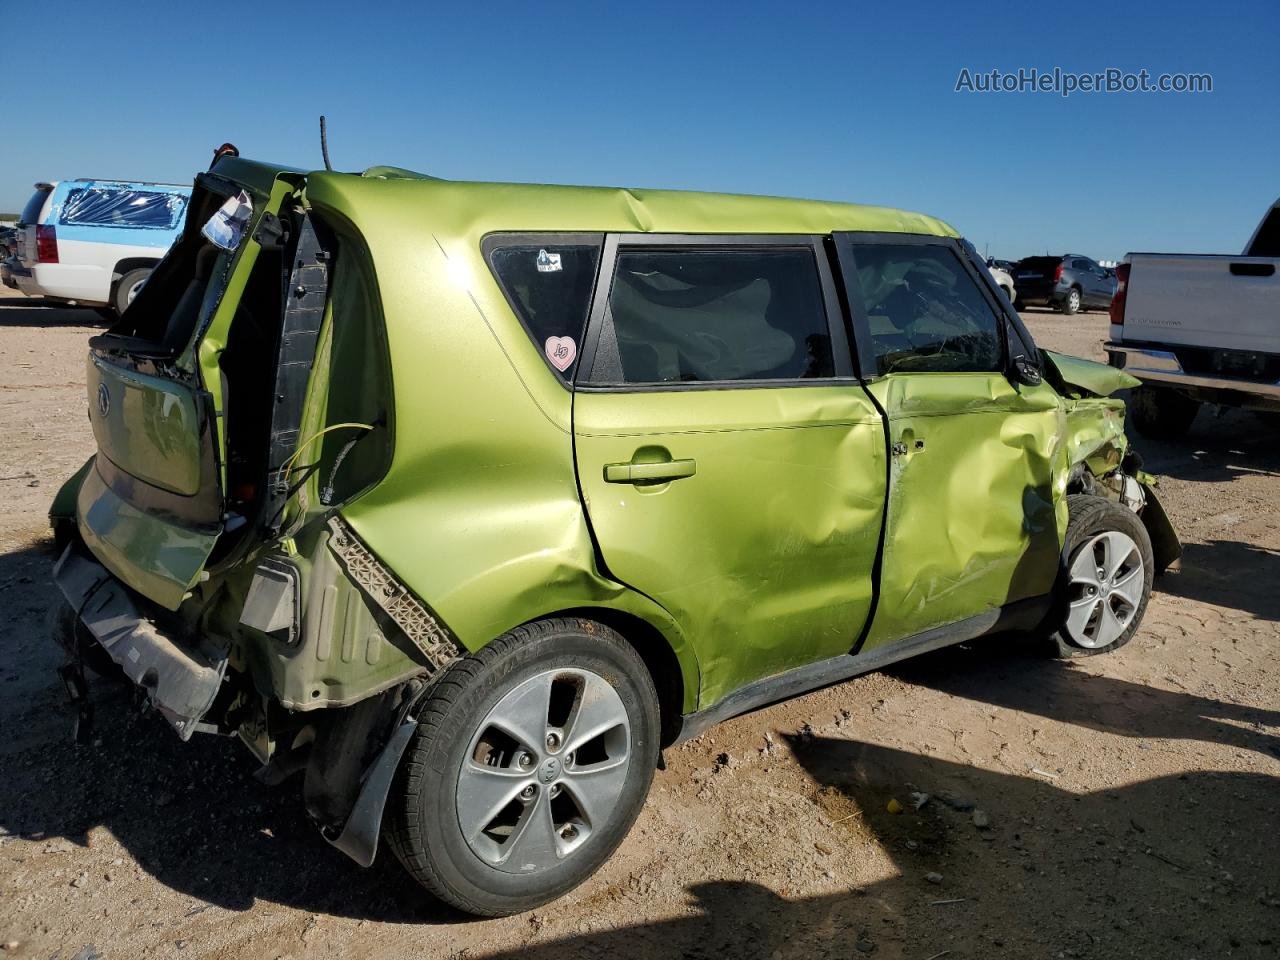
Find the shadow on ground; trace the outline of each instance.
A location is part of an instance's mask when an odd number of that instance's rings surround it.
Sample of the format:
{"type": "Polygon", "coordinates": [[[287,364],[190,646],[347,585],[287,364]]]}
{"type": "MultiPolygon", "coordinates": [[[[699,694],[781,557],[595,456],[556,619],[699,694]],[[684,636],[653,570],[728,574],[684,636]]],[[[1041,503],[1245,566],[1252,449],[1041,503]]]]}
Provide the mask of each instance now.
{"type": "Polygon", "coordinates": [[[1158,584],[1162,592],[1248,613],[1261,620],[1280,621],[1280,552],[1244,542],[1223,540],[1212,540],[1202,543],[1185,544],[1180,572],[1163,577],[1158,584]]]}
{"type": "MultiPolygon", "coordinates": [[[[834,815],[846,810],[844,825],[836,821],[829,844],[836,856],[857,857],[857,840],[867,829],[894,859],[899,875],[862,888],[791,900],[770,889],[770,882],[709,882],[689,887],[691,916],[549,941],[490,956],[544,960],[568,957],[645,958],[910,957],[1055,957],[1108,958],[1120,956],[1274,957],[1280,931],[1280,862],[1256,840],[1277,828],[1277,778],[1262,775],[1200,773],[1158,778],[1108,791],[1078,795],[1057,784],[970,767],[858,741],[791,737],[790,746],[815,783],[816,799],[834,815]],[[920,811],[888,812],[889,799],[905,799],[911,790],[926,791],[932,797],[920,811]],[[975,801],[990,818],[990,827],[978,830],[966,806],[975,801]]],[[[780,874],[785,873],[786,851],[779,851],[780,874]]]]}
{"type": "Polygon", "coordinates": [[[143,716],[128,686],[96,678],[90,679],[96,710],[93,745],[75,746],[71,739],[72,715],[55,672],[61,656],[46,638],[45,615],[57,589],[47,579],[54,557],[51,545],[0,554],[0,604],[8,621],[0,640],[0,831],[35,841],[62,837],[83,846],[92,827],[105,827],[150,875],[172,888],[229,910],[248,910],[257,899],[290,905],[306,911],[394,922],[449,922],[458,915],[423,896],[384,847],[374,868],[363,870],[325,842],[305,816],[297,780],[273,791],[253,779],[254,761],[238,741],[199,734],[184,745],[158,715],[143,716]]]}
{"type": "MultiPolygon", "coordinates": [[[[799,900],[782,895],[783,883],[771,876],[691,886],[689,915],[533,945],[509,956],[548,958],[856,956],[869,946],[879,956],[931,957],[949,949],[953,956],[1272,956],[1280,937],[1280,859],[1275,856],[1280,779],[1260,774],[1186,773],[1077,796],[1068,784],[985,770],[856,741],[795,736],[788,745],[813,781],[806,788],[832,821],[829,856],[857,859],[868,836],[891,855],[900,875],[862,887],[799,900]],[[890,797],[906,802],[912,789],[936,798],[896,816],[885,811],[890,797]],[[977,803],[992,819],[992,829],[977,830],[965,803],[977,803]]],[[[0,597],[9,625],[0,635],[0,730],[0,828],[20,838],[84,843],[94,827],[105,827],[159,882],[205,903],[243,912],[259,899],[317,913],[398,923],[453,923],[461,918],[425,897],[384,850],[374,868],[365,872],[323,842],[304,815],[296,787],[270,790],[252,779],[253,762],[237,742],[202,736],[182,745],[162,720],[140,716],[126,690],[98,681],[97,744],[75,748],[54,672],[58,659],[39,625],[54,589],[46,579],[51,550],[35,548],[0,555],[0,597]]],[[[1064,666],[979,646],[940,653],[896,669],[903,679],[950,693],[1136,738],[1184,738],[1270,752],[1276,744],[1259,727],[1280,722],[1276,714],[1083,674],[1064,666]]],[[[814,853],[777,848],[777,877],[784,877],[791,861],[814,853]]],[[[589,896],[582,919],[591,922],[589,896]]]]}
{"type": "Polygon", "coordinates": [[[1190,694],[1159,689],[1116,678],[1092,674],[1025,650],[1025,640],[1015,637],[994,637],[981,641],[950,648],[902,662],[885,670],[903,681],[959,697],[1068,723],[1090,730],[1146,741],[1164,739],[1203,742],[1250,750],[1271,757],[1280,757],[1280,737],[1263,732],[1266,728],[1280,729],[1280,711],[1239,705],[1190,694]]]}
{"type": "MultiPolygon", "coordinates": [[[[1186,436],[1174,441],[1153,440],[1138,433],[1130,418],[1126,426],[1127,433],[1145,460],[1144,468],[1158,476],[1166,476],[1194,482],[1223,482],[1248,474],[1280,477],[1280,447],[1274,443],[1275,427],[1247,410],[1227,409],[1215,415],[1214,408],[1203,407],[1186,436]]],[[[1120,395],[1127,400],[1127,391],[1120,395]]]]}
{"type": "Polygon", "coordinates": [[[96,309],[87,307],[71,307],[58,301],[5,296],[0,298],[0,327],[82,327],[89,326],[106,328],[111,321],[96,309]]]}

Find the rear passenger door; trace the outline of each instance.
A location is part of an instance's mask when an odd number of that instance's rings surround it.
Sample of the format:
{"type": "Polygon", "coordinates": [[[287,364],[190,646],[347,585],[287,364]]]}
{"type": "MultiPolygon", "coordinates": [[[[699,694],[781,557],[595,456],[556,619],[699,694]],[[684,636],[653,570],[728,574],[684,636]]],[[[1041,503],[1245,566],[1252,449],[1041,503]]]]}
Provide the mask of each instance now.
{"type": "Polygon", "coordinates": [[[1059,415],[1058,397],[1047,384],[1027,385],[1008,375],[1015,357],[1034,358],[1033,345],[1013,319],[1012,311],[956,239],[912,235],[847,233],[836,235],[836,248],[854,323],[855,338],[868,387],[889,420],[890,468],[885,544],[878,607],[864,650],[980,616],[993,617],[1000,610],[1049,592],[1055,574],[1058,543],[1052,479],[1059,415]]]}
{"type": "Polygon", "coordinates": [[[1083,306],[1087,308],[1101,306],[1103,299],[1103,280],[1101,268],[1087,258],[1079,257],[1072,259],[1071,266],[1077,280],[1081,285],[1083,306]]]}
{"type": "Polygon", "coordinates": [[[853,374],[845,329],[821,238],[609,235],[575,385],[574,428],[579,482],[604,564],[611,576],[656,599],[674,616],[697,652],[702,668],[702,706],[746,683],[810,661],[849,652],[868,619],[885,490],[886,460],[882,417],[853,374]]]}

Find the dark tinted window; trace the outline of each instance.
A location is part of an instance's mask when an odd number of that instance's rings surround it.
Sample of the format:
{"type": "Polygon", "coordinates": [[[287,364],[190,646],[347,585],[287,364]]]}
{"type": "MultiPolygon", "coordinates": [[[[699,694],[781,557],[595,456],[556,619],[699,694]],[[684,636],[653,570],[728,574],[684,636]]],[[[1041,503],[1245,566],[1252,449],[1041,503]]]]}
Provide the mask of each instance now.
{"type": "Polygon", "coordinates": [[[51,189],[47,188],[37,189],[28,201],[21,214],[19,222],[27,225],[37,224],[42,207],[51,189]]]}
{"type": "Polygon", "coordinates": [[[174,194],[111,188],[80,188],[71,190],[64,202],[59,220],[61,224],[111,227],[169,229],[176,226],[185,208],[187,198],[174,194]]]}
{"type": "Polygon", "coordinates": [[[1260,257],[1280,257],[1280,205],[1272,209],[1264,219],[1245,252],[1245,256],[1260,257]]]}
{"type": "Polygon", "coordinates": [[[858,245],[854,252],[864,305],[867,313],[879,373],[993,371],[1002,369],[1003,353],[1000,321],[975,282],[952,251],[944,246],[906,244],[858,245]]]}
{"type": "Polygon", "coordinates": [[[817,267],[812,249],[724,249],[640,250],[622,247],[619,252],[610,297],[612,327],[602,337],[592,378],[600,382],[659,383],[822,378],[833,377],[833,356],[817,267]]]}
{"type": "Polygon", "coordinates": [[[489,262],[509,302],[546,361],[565,380],[571,379],[584,331],[600,255],[602,237],[596,235],[568,238],[549,234],[545,239],[522,237],[509,242],[500,238],[487,240],[489,262]]]}
{"type": "Polygon", "coordinates": [[[1071,265],[1073,269],[1084,270],[1088,271],[1093,269],[1094,265],[1090,260],[1082,258],[1076,258],[1071,261],[1071,265]]]}

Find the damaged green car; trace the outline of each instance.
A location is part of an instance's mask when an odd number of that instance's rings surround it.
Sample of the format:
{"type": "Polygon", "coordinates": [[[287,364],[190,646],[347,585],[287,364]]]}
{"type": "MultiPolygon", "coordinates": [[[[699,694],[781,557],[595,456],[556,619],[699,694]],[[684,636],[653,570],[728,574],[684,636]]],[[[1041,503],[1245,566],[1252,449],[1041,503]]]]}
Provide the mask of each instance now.
{"type": "Polygon", "coordinates": [[[60,492],[50,515],[59,545],[57,637],[70,654],[62,675],[87,720],[83,666],[132,680],[184,740],[200,732],[240,737],[273,783],[298,775],[308,811],[327,839],[367,866],[383,836],[410,873],[437,897],[477,915],[516,913],[565,893],[602,866],[636,820],[664,748],[727,718],[926,651],[998,631],[1023,631],[1061,657],[1114,651],[1138,630],[1154,575],[1178,556],[1179,544],[1123,432],[1124,403],[1107,395],[1136,381],[1106,366],[1041,352],[966,241],[935,218],[876,207],[727,195],[442,181],[395,168],[309,173],[251,162],[227,147],[196,181],[184,233],[118,323],[88,345],[88,402],[98,453],[60,492]]]}

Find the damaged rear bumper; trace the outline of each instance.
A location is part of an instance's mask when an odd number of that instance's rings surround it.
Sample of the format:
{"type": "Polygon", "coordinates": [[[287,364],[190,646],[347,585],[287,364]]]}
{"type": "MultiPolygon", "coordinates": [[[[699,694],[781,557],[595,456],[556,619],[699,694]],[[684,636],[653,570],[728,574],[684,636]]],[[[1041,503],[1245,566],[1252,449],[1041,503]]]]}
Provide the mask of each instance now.
{"type": "Polygon", "coordinates": [[[132,682],[144,690],[151,703],[169,721],[183,741],[190,739],[217,696],[227,669],[227,654],[204,644],[179,643],[164,634],[142,611],[131,592],[77,542],[67,546],[54,568],[54,579],[86,629],[132,682]]]}

